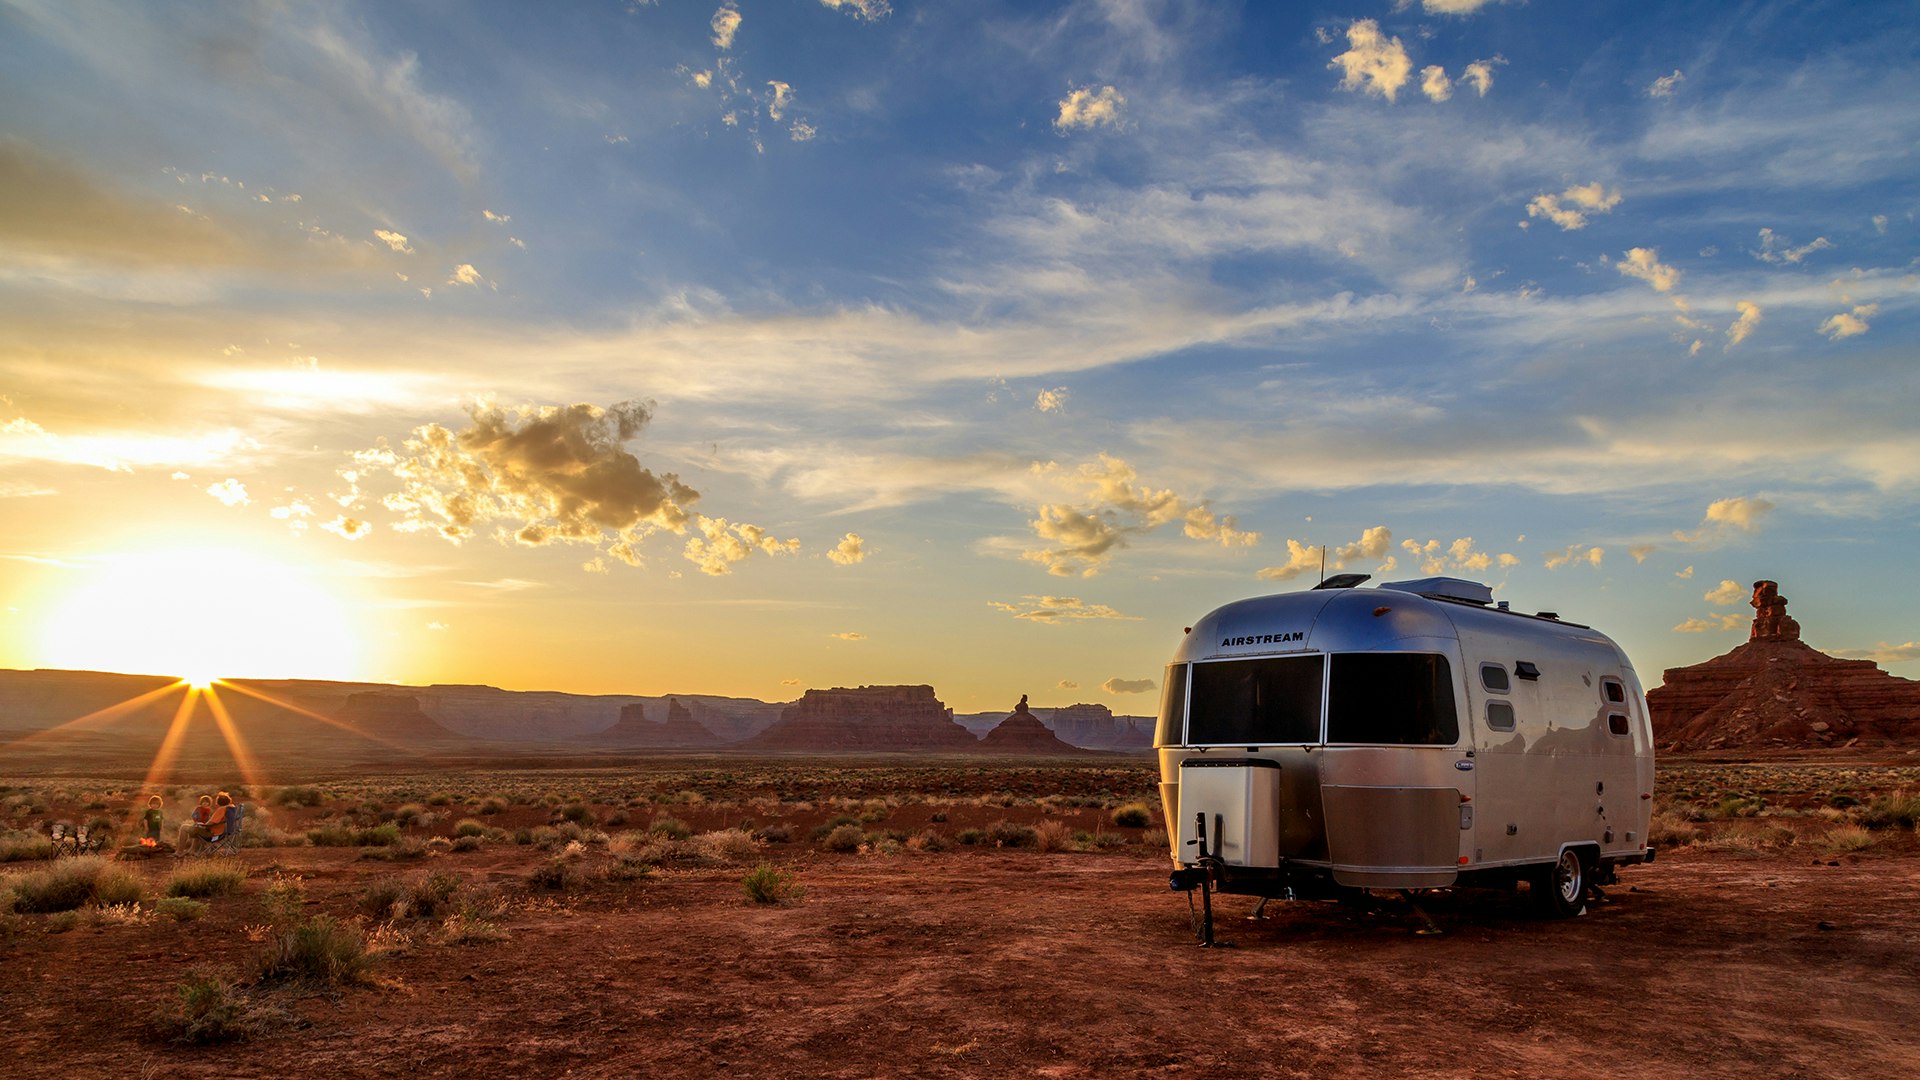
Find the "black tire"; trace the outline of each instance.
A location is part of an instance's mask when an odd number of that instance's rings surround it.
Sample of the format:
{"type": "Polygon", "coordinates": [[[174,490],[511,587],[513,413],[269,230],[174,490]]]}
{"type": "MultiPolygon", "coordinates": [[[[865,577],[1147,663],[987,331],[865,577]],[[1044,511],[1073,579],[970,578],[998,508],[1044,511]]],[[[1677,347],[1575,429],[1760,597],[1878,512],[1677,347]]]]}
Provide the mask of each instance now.
{"type": "Polygon", "coordinates": [[[1545,915],[1555,918],[1566,918],[1580,914],[1584,909],[1588,883],[1588,869],[1585,861],[1578,849],[1568,848],[1563,851],[1555,862],[1541,869],[1530,883],[1536,906],[1545,915]]]}

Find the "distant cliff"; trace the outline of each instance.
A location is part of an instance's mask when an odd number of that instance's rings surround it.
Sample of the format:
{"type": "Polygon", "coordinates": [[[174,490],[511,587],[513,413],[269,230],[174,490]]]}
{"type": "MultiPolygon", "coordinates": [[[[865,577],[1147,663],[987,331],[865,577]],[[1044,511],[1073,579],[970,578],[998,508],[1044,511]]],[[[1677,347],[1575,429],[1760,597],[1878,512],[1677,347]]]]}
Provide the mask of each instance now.
{"type": "Polygon", "coordinates": [[[884,752],[938,751],[958,752],[977,749],[977,739],[952,719],[949,711],[935,696],[931,685],[909,686],[863,686],[855,688],[813,689],[783,711],[780,720],[761,734],[739,745],[745,749],[827,752],[843,751],[884,752]]]}

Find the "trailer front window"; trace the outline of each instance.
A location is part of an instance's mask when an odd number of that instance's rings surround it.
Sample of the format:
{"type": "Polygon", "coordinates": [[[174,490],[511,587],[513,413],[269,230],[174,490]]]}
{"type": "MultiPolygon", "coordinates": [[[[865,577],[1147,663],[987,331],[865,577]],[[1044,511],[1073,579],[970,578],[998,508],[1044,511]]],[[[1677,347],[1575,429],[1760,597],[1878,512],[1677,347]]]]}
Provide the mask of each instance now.
{"type": "Polygon", "coordinates": [[[1242,745],[1318,743],[1320,736],[1323,658],[1318,655],[1201,663],[1192,665],[1187,742],[1196,745],[1242,745]]]}
{"type": "Polygon", "coordinates": [[[1328,708],[1328,743],[1348,743],[1414,745],[1450,745],[1458,741],[1458,726],[1450,667],[1445,657],[1434,654],[1402,653],[1353,653],[1332,656],[1328,708]]]}

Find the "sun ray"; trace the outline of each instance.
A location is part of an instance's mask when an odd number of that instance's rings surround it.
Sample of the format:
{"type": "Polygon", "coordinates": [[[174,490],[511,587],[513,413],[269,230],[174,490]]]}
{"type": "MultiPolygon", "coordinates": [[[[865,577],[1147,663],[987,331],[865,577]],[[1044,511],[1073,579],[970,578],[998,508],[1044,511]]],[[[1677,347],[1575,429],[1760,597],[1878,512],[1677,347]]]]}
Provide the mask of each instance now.
{"type": "Polygon", "coordinates": [[[265,692],[234,681],[222,680],[220,685],[268,704],[318,721],[403,754],[415,757],[425,757],[421,751],[373,733],[364,731],[336,719],[305,708],[265,692]]]}
{"type": "Polygon", "coordinates": [[[13,750],[68,729],[83,729],[92,724],[103,724],[124,714],[144,706],[172,692],[186,689],[190,700],[193,688],[186,681],[180,680],[166,685],[43,730],[34,732],[0,746],[0,750],[13,750]]]}
{"type": "Polygon", "coordinates": [[[258,797],[261,792],[262,773],[239,730],[214,688],[213,683],[203,693],[210,712],[225,741],[245,784],[258,797]]]}
{"type": "Polygon", "coordinates": [[[185,694],[154,757],[142,786],[142,790],[151,790],[168,776],[189,727],[195,702],[200,692],[189,685],[185,694]]]}

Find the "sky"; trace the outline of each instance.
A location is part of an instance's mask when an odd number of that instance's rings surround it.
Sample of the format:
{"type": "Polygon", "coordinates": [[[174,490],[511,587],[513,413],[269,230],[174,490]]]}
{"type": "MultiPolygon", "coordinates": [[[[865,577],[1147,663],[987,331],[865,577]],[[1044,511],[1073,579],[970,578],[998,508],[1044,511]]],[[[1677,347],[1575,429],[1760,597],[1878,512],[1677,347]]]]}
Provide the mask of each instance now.
{"type": "Polygon", "coordinates": [[[1745,641],[1752,581],[1775,579],[1813,646],[1920,678],[1920,378],[1920,14],[1910,2],[1680,4],[1393,0],[1339,4],[797,0],[517,3],[0,3],[0,666],[462,683],[594,693],[715,693],[789,701],[808,687],[926,682],[959,711],[1090,702],[1144,715],[1183,628],[1222,602],[1312,586],[1326,572],[1484,580],[1515,607],[1594,625],[1624,645],[1646,683],[1745,641]]]}

